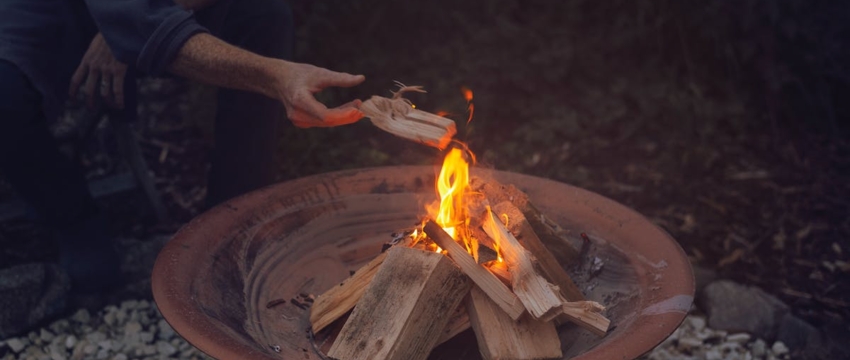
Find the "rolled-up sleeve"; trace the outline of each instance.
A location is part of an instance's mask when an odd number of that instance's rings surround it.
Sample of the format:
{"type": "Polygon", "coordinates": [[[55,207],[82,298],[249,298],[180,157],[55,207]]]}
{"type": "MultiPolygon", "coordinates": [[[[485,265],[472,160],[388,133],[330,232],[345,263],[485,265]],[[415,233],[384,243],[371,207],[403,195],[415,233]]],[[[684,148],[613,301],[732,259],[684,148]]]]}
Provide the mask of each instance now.
{"type": "Polygon", "coordinates": [[[149,74],[156,75],[163,73],[187,40],[193,35],[207,30],[196,22],[192,13],[183,9],[170,0],[86,0],[89,10],[97,25],[117,59],[128,64],[135,64],[138,69],[149,74]]]}

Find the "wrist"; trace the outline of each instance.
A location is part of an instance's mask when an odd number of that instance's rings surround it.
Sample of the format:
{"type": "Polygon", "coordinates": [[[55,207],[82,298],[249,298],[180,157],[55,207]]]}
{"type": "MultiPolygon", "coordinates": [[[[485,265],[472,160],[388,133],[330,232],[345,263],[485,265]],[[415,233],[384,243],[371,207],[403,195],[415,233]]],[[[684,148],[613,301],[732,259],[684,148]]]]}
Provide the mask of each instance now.
{"type": "Polygon", "coordinates": [[[261,82],[265,85],[259,91],[266,96],[275,99],[280,99],[282,96],[281,91],[285,86],[286,81],[291,77],[289,73],[292,64],[284,60],[272,58],[268,58],[264,63],[262,75],[266,81],[261,82]]]}

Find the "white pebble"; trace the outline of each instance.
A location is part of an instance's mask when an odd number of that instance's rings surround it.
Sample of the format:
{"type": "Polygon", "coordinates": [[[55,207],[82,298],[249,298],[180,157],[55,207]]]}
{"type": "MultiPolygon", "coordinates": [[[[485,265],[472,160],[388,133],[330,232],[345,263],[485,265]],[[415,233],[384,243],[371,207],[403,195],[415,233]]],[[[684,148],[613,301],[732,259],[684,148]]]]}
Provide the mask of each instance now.
{"type": "Polygon", "coordinates": [[[58,352],[55,352],[51,351],[50,355],[49,355],[51,360],[66,360],[67,358],[65,355],[58,352]]]}
{"type": "Polygon", "coordinates": [[[124,334],[126,335],[130,335],[139,333],[142,329],[142,325],[137,322],[133,321],[127,323],[124,328],[124,334]]]}
{"type": "Polygon", "coordinates": [[[153,355],[157,353],[157,348],[153,345],[147,345],[142,348],[142,353],[145,355],[153,355]]]}
{"type": "Polygon", "coordinates": [[[96,359],[100,360],[104,360],[108,358],[109,354],[109,352],[105,349],[101,349],[97,352],[96,357],[96,359]]]}
{"type": "Polygon", "coordinates": [[[766,343],[761,339],[757,339],[752,343],[750,348],[752,353],[754,357],[760,358],[764,357],[766,353],[766,343]]]}
{"type": "Polygon", "coordinates": [[[91,343],[98,343],[103,341],[107,338],[106,334],[105,334],[101,332],[93,332],[86,335],[86,339],[91,343]]]}
{"type": "Polygon", "coordinates": [[[148,344],[153,343],[154,337],[154,335],[152,333],[148,332],[141,332],[140,334],[139,332],[140,338],[140,339],[143,343],[148,344]]]}
{"type": "Polygon", "coordinates": [[[128,360],[128,358],[126,354],[120,353],[121,354],[117,354],[111,359],[114,360],[128,360]]]}
{"type": "Polygon", "coordinates": [[[6,344],[14,353],[18,353],[25,349],[27,345],[29,342],[25,340],[22,340],[18,338],[12,338],[7,340],[6,339],[6,344]]]}
{"type": "Polygon", "coordinates": [[[97,350],[97,347],[93,344],[88,344],[83,348],[83,352],[88,355],[94,354],[97,350]]]}
{"type": "Polygon", "coordinates": [[[158,341],[156,345],[158,351],[161,355],[170,356],[177,352],[177,350],[174,346],[167,342],[163,341],[158,341]]]}
{"type": "Polygon", "coordinates": [[[707,360],[721,360],[724,358],[722,353],[717,349],[713,348],[705,352],[704,358],[707,360]]]}
{"type": "Polygon", "coordinates": [[[109,326],[114,326],[116,322],[116,317],[115,312],[107,312],[103,317],[103,321],[109,326]]]}
{"type": "Polygon", "coordinates": [[[108,351],[112,350],[112,341],[108,340],[104,340],[97,343],[99,348],[108,351]]]}
{"type": "Polygon", "coordinates": [[[737,334],[732,334],[727,336],[726,339],[727,341],[734,342],[740,344],[746,344],[751,339],[751,335],[746,333],[735,333],[737,334]]]}
{"type": "Polygon", "coordinates": [[[703,343],[700,339],[696,338],[689,337],[686,337],[679,339],[678,348],[681,350],[688,350],[692,349],[697,348],[703,345],[703,343]]]}
{"type": "Polygon", "coordinates": [[[65,341],[65,345],[67,349],[72,349],[77,343],[77,339],[74,335],[69,335],[66,339],[65,341]]]}
{"type": "Polygon", "coordinates": [[[159,329],[158,338],[162,340],[169,340],[174,337],[175,333],[171,326],[163,319],[160,319],[157,324],[159,329]]]}
{"type": "Polygon", "coordinates": [[[80,309],[73,315],[71,319],[79,323],[84,324],[88,323],[91,319],[91,317],[89,313],[86,309],[80,309]]]}
{"type": "Polygon", "coordinates": [[[704,318],[700,317],[692,316],[694,317],[688,317],[687,319],[689,323],[689,324],[693,329],[698,331],[704,329],[706,326],[706,322],[704,318]]]}
{"type": "Polygon", "coordinates": [[[790,351],[789,350],[785,344],[780,341],[776,341],[771,348],[773,354],[777,356],[781,356],[786,354],[790,351]]]}
{"type": "Polygon", "coordinates": [[[54,338],[56,336],[49,331],[43,328],[42,328],[39,335],[40,339],[45,342],[51,342],[54,338]]]}

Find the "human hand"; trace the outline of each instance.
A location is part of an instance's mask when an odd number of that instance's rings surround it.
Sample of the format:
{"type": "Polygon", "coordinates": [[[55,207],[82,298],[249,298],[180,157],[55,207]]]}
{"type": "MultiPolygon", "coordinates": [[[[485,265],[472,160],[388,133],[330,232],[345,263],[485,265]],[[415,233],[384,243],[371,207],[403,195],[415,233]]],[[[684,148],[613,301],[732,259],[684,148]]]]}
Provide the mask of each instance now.
{"type": "Polygon", "coordinates": [[[127,65],[116,60],[100,32],[94,38],[72,77],[69,92],[71,99],[75,99],[82,84],[82,91],[89,108],[94,108],[96,99],[99,95],[111,107],[120,109],[124,107],[124,81],[127,69],[127,65]]]}
{"type": "Polygon", "coordinates": [[[307,64],[285,62],[279,69],[276,84],[276,90],[279,100],[283,102],[288,116],[295,126],[303,128],[316,127],[330,127],[354,123],[363,117],[363,113],[358,110],[361,100],[355,100],[334,108],[328,108],[323,104],[315,99],[314,94],[328,87],[351,87],[362,83],[366,78],[362,75],[355,75],[333,71],[307,64]]]}

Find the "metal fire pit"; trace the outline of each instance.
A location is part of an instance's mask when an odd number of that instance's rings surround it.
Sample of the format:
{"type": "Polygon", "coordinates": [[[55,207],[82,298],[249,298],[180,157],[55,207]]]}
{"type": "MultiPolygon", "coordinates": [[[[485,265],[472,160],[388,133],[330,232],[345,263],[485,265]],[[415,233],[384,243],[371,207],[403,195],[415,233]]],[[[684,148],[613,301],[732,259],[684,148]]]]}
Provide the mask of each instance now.
{"type": "MultiPolygon", "coordinates": [[[[413,226],[423,213],[423,205],[434,199],[434,167],[407,166],[344,171],[313,176],[275,185],[235,199],[212,209],[184,226],[160,253],[153,271],[153,295],[164,317],[179,334],[208,355],[221,359],[320,359],[307,335],[309,311],[289,301],[301,293],[321,294],[377,255],[392,232],[413,226]],[[269,303],[281,299],[286,302],[269,307],[269,303]]],[[[565,184],[521,174],[473,169],[473,175],[489,177],[525,190],[541,211],[556,220],[577,240],[581,231],[590,236],[592,246],[584,261],[592,264],[572,274],[588,298],[607,305],[606,316],[612,320],[611,329],[603,339],[575,326],[566,324],[559,329],[565,358],[588,359],[632,359],[652,349],[676,329],[692,304],[694,285],[692,271],[683,251],[670,236],[634,211],[602,196],[565,184]]],[[[479,357],[474,337],[468,332],[434,349],[431,359],[466,359],[479,357]]]]}

